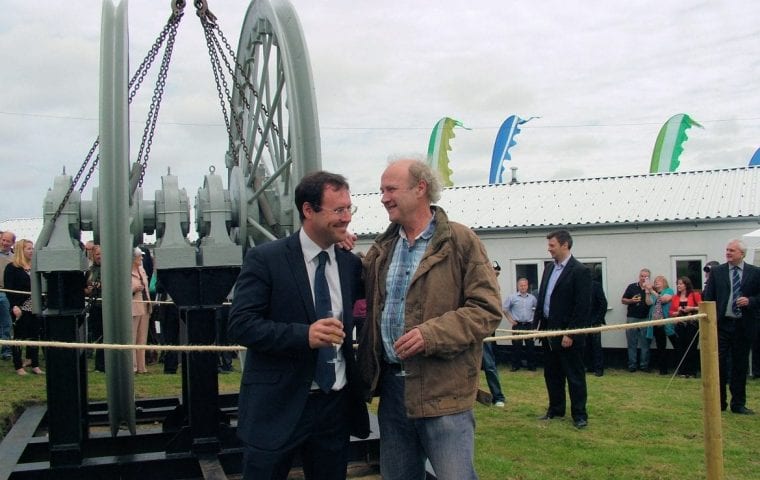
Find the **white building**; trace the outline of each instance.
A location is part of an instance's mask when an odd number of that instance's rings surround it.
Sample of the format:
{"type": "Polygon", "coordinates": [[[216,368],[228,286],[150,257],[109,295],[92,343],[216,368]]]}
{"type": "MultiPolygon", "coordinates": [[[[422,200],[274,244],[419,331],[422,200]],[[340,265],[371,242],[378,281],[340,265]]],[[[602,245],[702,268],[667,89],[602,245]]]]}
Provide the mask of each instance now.
{"type": "MultiPolygon", "coordinates": [[[[574,242],[572,252],[581,262],[601,266],[603,284],[609,303],[607,324],[625,323],[625,307],[620,300],[627,285],[635,281],[641,268],[649,268],[654,276],[663,274],[674,288],[677,276],[689,275],[699,289],[703,282],[702,266],[709,260],[724,262],[724,251],[727,240],[742,237],[751,249],[747,261],[753,261],[754,250],[760,243],[760,237],[748,235],[760,227],[760,167],[741,168],[660,174],[531,182],[508,184],[445,188],[440,203],[451,219],[470,226],[483,241],[491,257],[499,262],[502,268],[500,280],[503,295],[516,290],[517,276],[527,276],[536,290],[548,258],[545,235],[552,230],[564,227],[571,232],[574,242]]],[[[387,215],[381,204],[379,194],[353,195],[353,202],[360,208],[350,228],[361,237],[356,250],[366,250],[375,236],[388,226],[387,215]]],[[[604,347],[625,348],[625,334],[621,331],[604,334],[604,347]]]]}
{"type": "MultiPolygon", "coordinates": [[[[532,289],[537,289],[548,255],[546,251],[546,233],[557,228],[568,228],[574,239],[573,254],[584,263],[601,266],[603,285],[609,301],[607,324],[625,323],[625,307],[619,302],[625,287],[636,280],[641,267],[648,267],[654,276],[663,274],[674,287],[676,277],[689,274],[698,289],[703,283],[702,266],[709,260],[724,261],[724,247],[730,238],[743,238],[750,248],[747,261],[753,262],[754,250],[760,243],[760,167],[739,168],[675,173],[529,182],[509,184],[445,188],[439,205],[445,209],[451,219],[470,226],[484,242],[491,258],[498,261],[502,267],[500,282],[503,294],[514,291],[518,275],[529,278],[532,289]]],[[[378,194],[355,194],[352,201],[360,208],[350,227],[360,237],[356,251],[366,250],[376,235],[385,230],[389,221],[378,194]]],[[[36,240],[42,225],[42,218],[30,219],[13,219],[0,222],[0,230],[9,229],[17,233],[17,238],[36,240]]],[[[625,339],[623,331],[605,334],[603,342],[606,348],[624,348],[625,339]]],[[[84,240],[91,238],[91,232],[83,232],[84,240]]]]}

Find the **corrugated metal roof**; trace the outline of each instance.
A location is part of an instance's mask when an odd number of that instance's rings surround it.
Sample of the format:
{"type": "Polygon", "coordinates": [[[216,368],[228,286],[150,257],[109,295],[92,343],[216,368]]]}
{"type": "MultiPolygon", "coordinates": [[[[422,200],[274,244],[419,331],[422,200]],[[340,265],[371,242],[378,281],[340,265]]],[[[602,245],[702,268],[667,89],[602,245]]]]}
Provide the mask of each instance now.
{"type": "MultiPolygon", "coordinates": [[[[450,218],[476,229],[536,228],[562,226],[641,224],[645,223],[748,218],[760,218],[760,167],[743,167],[739,168],[669,173],[527,182],[523,183],[453,187],[444,189],[439,205],[445,209],[450,218]]],[[[388,224],[387,214],[381,204],[379,194],[353,194],[352,201],[360,208],[349,228],[359,235],[373,235],[385,230],[388,224]]]]}
{"type": "MultiPolygon", "coordinates": [[[[560,226],[569,227],[587,225],[615,225],[731,219],[760,219],[760,167],[737,168],[713,170],[527,182],[514,184],[463,186],[444,189],[439,205],[446,210],[450,218],[476,229],[544,228],[560,226]]],[[[360,235],[375,235],[385,230],[388,224],[387,214],[380,202],[380,194],[352,194],[352,202],[360,208],[349,229],[360,235]]],[[[0,230],[9,229],[14,230],[18,238],[28,238],[36,242],[42,223],[41,217],[0,221],[0,230]]],[[[84,240],[91,238],[91,232],[83,232],[84,240]]]]}
{"type": "MultiPolygon", "coordinates": [[[[32,242],[36,242],[43,227],[43,217],[36,217],[34,218],[14,218],[0,221],[0,231],[11,230],[15,235],[17,240],[24,239],[31,240],[32,242]]],[[[82,241],[87,241],[93,238],[92,232],[84,231],[82,234],[82,241]]]]}
{"type": "Polygon", "coordinates": [[[43,218],[14,218],[16,219],[11,219],[0,221],[0,231],[11,230],[15,235],[17,240],[24,239],[30,240],[36,242],[43,225],[43,218]]]}

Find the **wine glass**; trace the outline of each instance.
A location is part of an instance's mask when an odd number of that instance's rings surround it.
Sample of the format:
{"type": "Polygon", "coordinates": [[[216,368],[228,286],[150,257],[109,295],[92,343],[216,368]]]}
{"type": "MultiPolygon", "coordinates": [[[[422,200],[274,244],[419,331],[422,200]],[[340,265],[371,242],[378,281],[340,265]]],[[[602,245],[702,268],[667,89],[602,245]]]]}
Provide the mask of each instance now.
{"type": "MultiPolygon", "coordinates": [[[[334,343],[332,347],[335,347],[335,354],[332,358],[327,361],[328,364],[333,364],[343,362],[339,354],[342,343],[334,343]]],[[[340,311],[336,312],[332,311],[328,311],[325,318],[334,318],[342,322],[342,316],[340,311]]]]}
{"type": "MultiPolygon", "coordinates": [[[[392,328],[393,341],[394,345],[400,337],[404,335],[404,324],[394,324],[392,328]]],[[[408,376],[409,374],[405,369],[403,360],[399,359],[400,370],[394,374],[395,376],[402,377],[408,376]]]]}

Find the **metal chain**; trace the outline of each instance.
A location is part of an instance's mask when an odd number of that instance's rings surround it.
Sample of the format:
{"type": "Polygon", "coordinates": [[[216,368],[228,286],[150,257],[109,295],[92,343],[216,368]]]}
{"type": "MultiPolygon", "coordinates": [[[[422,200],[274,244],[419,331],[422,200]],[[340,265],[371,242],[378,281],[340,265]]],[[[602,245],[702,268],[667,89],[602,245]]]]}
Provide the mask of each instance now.
{"type": "Polygon", "coordinates": [[[183,15],[181,12],[178,14],[173,14],[169,19],[165,25],[143,61],[138,68],[129,83],[130,94],[128,100],[130,104],[147,74],[150,69],[162,46],[166,38],[168,33],[172,30],[176,31],[183,15]],[[137,82],[137,87],[132,90],[132,86],[137,82]]]}
{"type": "MultiPolygon", "coordinates": [[[[99,144],[99,137],[93,144],[87,155],[85,160],[81,166],[74,179],[68,189],[52,218],[52,223],[54,223],[61,214],[74,190],[75,186],[88,164],[99,144]]],[[[86,178],[90,177],[88,172],[88,174],[86,178]]]]}
{"type": "MultiPolygon", "coordinates": [[[[256,89],[247,76],[243,74],[244,70],[243,66],[240,64],[226,37],[218,25],[214,25],[217,34],[222,41],[227,51],[234,62],[237,70],[241,71],[241,76],[244,80],[245,85],[250,89],[254,97],[259,101],[262,111],[266,117],[269,117],[270,115],[266,106],[260,98],[256,89]]],[[[272,129],[278,137],[283,137],[276,122],[272,120],[272,129]]],[[[283,144],[286,149],[290,148],[284,138],[283,140],[283,144]]],[[[237,77],[228,65],[228,68],[234,79],[237,77]]],[[[247,100],[244,100],[246,107],[250,109],[247,100]]],[[[259,126],[259,132],[264,135],[259,126]]],[[[245,99],[244,95],[240,96],[245,99]]]]}
{"type": "Polygon", "coordinates": [[[200,18],[204,33],[211,63],[212,71],[215,81],[218,96],[224,119],[226,130],[228,134],[229,147],[232,151],[233,145],[232,136],[229,117],[227,112],[225,95],[222,90],[224,89],[229,99],[229,90],[223,72],[221,72],[221,67],[214,44],[212,39],[211,24],[204,19],[206,17],[200,16],[200,18]]]}
{"type": "MultiPolygon", "coordinates": [[[[177,13],[173,14],[161,32],[129,82],[128,87],[130,92],[128,98],[128,104],[130,105],[142,85],[144,80],[164,42],[169,31],[173,28],[177,28],[183,14],[180,9],[177,13]],[[178,24],[173,27],[173,23],[178,24]]],[[[99,162],[99,155],[97,155],[78,190],[80,194],[83,192],[99,162]]],[[[98,136],[85,160],[85,164],[87,164],[99,143],[99,138],[98,136]]],[[[177,0],[178,8],[184,8],[184,2],[181,0],[177,0]]],[[[70,187],[72,191],[78,180],[78,176],[70,187]]]]}
{"type": "MultiPolygon", "coordinates": [[[[146,56],[128,83],[128,104],[131,104],[133,99],[143,82],[147,73],[152,65],[166,38],[168,32],[173,31],[176,36],[176,30],[183,15],[182,9],[184,9],[185,4],[184,0],[177,0],[173,6],[173,13],[162,30],[146,56]]],[[[99,145],[99,136],[94,142],[84,160],[52,218],[53,224],[60,215],[68,202],[85,169],[90,162],[93,155],[99,145]]],[[[88,169],[83,181],[78,190],[80,194],[83,192],[96,168],[99,162],[99,153],[88,169]]]]}
{"type": "MultiPolygon", "coordinates": [[[[99,162],[99,153],[95,158],[92,164],[87,172],[83,181],[78,190],[80,194],[83,193],[84,188],[88,183],[93,173],[99,162]]],[[[93,144],[88,154],[84,163],[86,165],[90,160],[95,150],[99,144],[99,136],[93,144]]],[[[70,189],[73,189],[73,186],[77,183],[77,179],[75,178],[70,189]]]]}
{"type": "Polygon", "coordinates": [[[164,91],[165,86],[176,37],[179,20],[172,22],[170,20],[170,28],[162,60],[153,95],[152,100],[137,159],[137,163],[141,165],[141,171],[138,186],[142,186],[147,168],[149,157],[164,91]]]}
{"type": "MultiPolygon", "coordinates": [[[[219,60],[220,55],[224,63],[236,89],[244,103],[246,110],[250,110],[250,106],[247,101],[244,91],[236,80],[236,76],[224,51],[221,46],[217,37],[213,35],[213,31],[218,31],[218,25],[210,26],[210,31],[208,36],[213,44],[209,48],[210,54],[215,60],[216,68],[221,74],[222,70],[219,60]]],[[[231,112],[230,116],[234,124],[236,132],[241,140],[241,144],[246,158],[250,158],[250,152],[243,133],[243,128],[240,117],[231,112]]],[[[232,101],[226,79],[223,72],[221,76],[227,99],[232,110],[232,101]]],[[[231,151],[234,147],[231,129],[228,124],[227,128],[231,151]]],[[[257,124],[258,131],[263,135],[260,125],[257,124]]],[[[209,27],[208,24],[203,27],[209,27]]],[[[237,157],[235,159],[237,165],[237,157]]]]}
{"type": "MultiPolygon", "coordinates": [[[[234,143],[230,123],[226,113],[225,104],[221,91],[219,76],[222,67],[219,61],[220,54],[228,71],[232,78],[234,86],[240,94],[241,100],[246,110],[250,110],[251,106],[245,94],[246,87],[250,90],[253,96],[257,101],[265,117],[269,118],[270,114],[266,106],[249,78],[244,74],[244,70],[233,51],[229,43],[218,25],[205,22],[201,16],[201,21],[203,25],[213,69],[221,104],[225,118],[225,125],[229,139],[230,151],[234,150],[234,143]],[[236,67],[234,71],[219,41],[218,36],[222,41],[229,55],[236,67]],[[238,81],[238,71],[243,81],[243,86],[238,81]],[[208,28],[213,32],[205,33],[208,28]]],[[[241,139],[241,144],[246,158],[250,159],[250,153],[243,134],[243,128],[238,117],[233,115],[235,129],[241,139]]],[[[271,136],[281,139],[284,148],[289,149],[287,142],[282,136],[276,122],[272,118],[271,123],[271,130],[275,133],[271,136]]],[[[260,123],[256,123],[256,129],[263,141],[265,147],[269,148],[269,141],[262,128],[260,123]]],[[[232,104],[225,78],[222,73],[222,78],[227,96],[227,101],[232,104]]],[[[234,156],[234,164],[239,165],[237,156],[234,156]]]]}

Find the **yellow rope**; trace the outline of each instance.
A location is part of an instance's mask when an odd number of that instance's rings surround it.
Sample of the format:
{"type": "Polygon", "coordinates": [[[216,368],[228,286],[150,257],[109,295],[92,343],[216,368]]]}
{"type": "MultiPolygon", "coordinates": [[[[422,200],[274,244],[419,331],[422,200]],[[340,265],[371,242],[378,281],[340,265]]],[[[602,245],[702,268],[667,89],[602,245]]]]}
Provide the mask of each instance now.
{"type": "MultiPolygon", "coordinates": [[[[133,345],[125,344],[103,344],[63,342],[21,340],[0,340],[0,345],[5,345],[18,347],[27,346],[58,348],[83,349],[126,350],[157,350],[161,351],[216,352],[243,351],[245,347],[237,345],[224,346],[218,345],[172,345],[150,344],[133,345]]],[[[493,342],[501,340],[540,338],[595,333],[663,325],[685,321],[693,321],[706,317],[704,313],[695,315],[615,325],[609,325],[571,330],[554,330],[505,336],[487,337],[483,342],[493,342]]]]}
{"type": "Polygon", "coordinates": [[[572,330],[562,330],[528,331],[533,333],[529,333],[513,335],[489,337],[483,340],[485,342],[494,342],[504,340],[542,338],[569,335],[574,335],[594,333],[598,333],[651,326],[658,326],[686,321],[694,321],[707,316],[704,314],[696,314],[688,316],[677,317],[631,323],[612,325],[607,325],[596,327],[590,327],[572,330]]]}
{"type": "Polygon", "coordinates": [[[225,352],[246,350],[246,348],[241,346],[235,345],[224,346],[220,345],[174,345],[152,344],[131,345],[127,344],[102,344],[67,342],[41,341],[27,340],[0,340],[0,345],[6,345],[14,347],[30,346],[35,347],[63,348],[74,349],[92,349],[115,350],[155,350],[166,351],[211,352],[225,352]]]}

